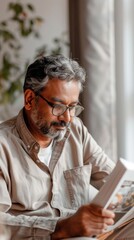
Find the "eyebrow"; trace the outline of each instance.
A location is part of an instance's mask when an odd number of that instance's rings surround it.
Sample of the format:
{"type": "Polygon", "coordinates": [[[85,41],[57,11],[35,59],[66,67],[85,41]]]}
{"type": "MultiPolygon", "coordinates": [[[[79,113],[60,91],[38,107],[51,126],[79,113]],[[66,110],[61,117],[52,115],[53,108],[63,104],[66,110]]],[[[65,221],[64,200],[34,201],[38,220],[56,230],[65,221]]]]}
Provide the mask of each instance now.
{"type": "MultiPolygon", "coordinates": [[[[57,102],[58,102],[65,105],[65,103],[60,99],[56,97],[52,97],[51,100],[57,102]]],[[[75,101],[70,104],[78,104],[79,102],[80,101],[75,101]]]]}

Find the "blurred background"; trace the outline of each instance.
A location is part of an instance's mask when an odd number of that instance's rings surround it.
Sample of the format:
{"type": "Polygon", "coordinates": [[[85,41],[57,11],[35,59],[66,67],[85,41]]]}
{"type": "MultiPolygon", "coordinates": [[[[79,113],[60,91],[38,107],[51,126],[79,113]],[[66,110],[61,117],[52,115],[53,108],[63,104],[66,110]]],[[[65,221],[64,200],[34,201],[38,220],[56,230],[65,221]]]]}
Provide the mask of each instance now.
{"type": "Polygon", "coordinates": [[[111,158],[115,161],[120,157],[126,158],[129,161],[134,161],[134,106],[134,47],[134,15],[134,0],[34,0],[1,0],[0,13],[0,121],[5,120],[17,114],[19,110],[23,107],[23,99],[22,86],[26,69],[29,63],[33,62],[37,56],[61,53],[75,59],[86,69],[87,75],[87,79],[85,87],[80,99],[85,109],[81,117],[90,132],[98,143],[111,158]]]}

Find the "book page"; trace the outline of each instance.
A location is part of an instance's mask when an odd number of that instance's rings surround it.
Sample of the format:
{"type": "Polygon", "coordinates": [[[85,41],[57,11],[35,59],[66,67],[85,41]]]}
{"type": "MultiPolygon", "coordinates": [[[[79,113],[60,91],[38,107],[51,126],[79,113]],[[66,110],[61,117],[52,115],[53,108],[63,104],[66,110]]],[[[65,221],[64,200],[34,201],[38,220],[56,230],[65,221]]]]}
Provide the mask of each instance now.
{"type": "Polygon", "coordinates": [[[93,200],[92,203],[102,207],[110,209],[114,211],[116,216],[115,219],[115,224],[111,227],[113,228],[118,225],[123,223],[123,222],[127,221],[132,218],[134,218],[134,163],[127,162],[127,161],[123,159],[119,159],[112,173],[108,176],[107,180],[93,200]]]}
{"type": "Polygon", "coordinates": [[[130,209],[134,207],[134,181],[129,181],[125,180],[122,184],[120,188],[113,198],[111,202],[108,207],[110,209],[114,211],[116,215],[115,219],[115,223],[127,213],[130,209]]]}

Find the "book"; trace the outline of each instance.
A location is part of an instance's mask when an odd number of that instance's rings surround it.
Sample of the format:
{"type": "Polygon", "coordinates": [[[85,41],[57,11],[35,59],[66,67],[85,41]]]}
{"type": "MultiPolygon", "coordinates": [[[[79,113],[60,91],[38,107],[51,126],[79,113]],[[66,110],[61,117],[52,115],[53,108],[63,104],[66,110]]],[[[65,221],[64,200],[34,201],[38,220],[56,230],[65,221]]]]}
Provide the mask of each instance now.
{"type": "Polygon", "coordinates": [[[108,227],[107,231],[110,231],[115,229],[116,228],[126,224],[134,218],[134,163],[126,160],[122,158],[120,158],[117,162],[117,163],[111,174],[108,176],[106,181],[100,190],[96,195],[92,201],[92,203],[101,206],[101,207],[110,209],[114,211],[115,215],[115,222],[113,226],[108,227]]]}
{"type": "Polygon", "coordinates": [[[96,240],[96,238],[88,237],[73,237],[71,238],[66,238],[61,240],[96,240]]]}

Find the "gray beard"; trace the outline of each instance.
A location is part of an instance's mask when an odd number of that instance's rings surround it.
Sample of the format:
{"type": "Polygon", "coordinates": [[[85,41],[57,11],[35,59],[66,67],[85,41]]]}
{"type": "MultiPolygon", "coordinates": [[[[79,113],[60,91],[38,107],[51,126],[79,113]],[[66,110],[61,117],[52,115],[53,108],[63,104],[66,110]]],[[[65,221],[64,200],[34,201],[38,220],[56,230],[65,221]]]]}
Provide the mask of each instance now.
{"type": "Polygon", "coordinates": [[[48,129],[48,127],[44,127],[40,128],[40,130],[42,133],[44,135],[51,138],[57,140],[55,141],[60,141],[64,138],[67,128],[65,130],[61,130],[53,131],[55,130],[51,129],[51,125],[48,129]]]}
{"type": "Polygon", "coordinates": [[[31,116],[34,123],[36,125],[39,130],[43,135],[56,140],[57,141],[61,141],[63,139],[66,132],[67,128],[70,124],[71,123],[67,123],[63,121],[59,122],[50,122],[52,123],[48,126],[47,122],[42,122],[42,118],[38,118],[37,114],[37,110],[35,109],[32,114],[32,116],[31,116]],[[63,130],[56,130],[52,127],[55,126],[61,126],[66,128],[63,130]]]}

